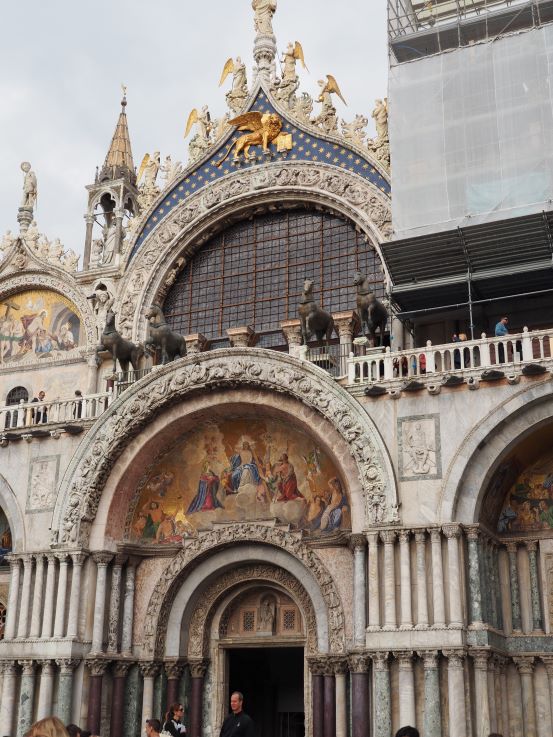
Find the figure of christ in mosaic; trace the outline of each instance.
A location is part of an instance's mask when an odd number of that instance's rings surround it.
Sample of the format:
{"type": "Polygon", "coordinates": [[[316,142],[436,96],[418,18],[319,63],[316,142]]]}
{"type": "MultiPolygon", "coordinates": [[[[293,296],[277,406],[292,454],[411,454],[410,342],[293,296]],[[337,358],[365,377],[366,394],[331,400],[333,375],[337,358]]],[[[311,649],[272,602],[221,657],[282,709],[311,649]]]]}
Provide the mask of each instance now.
{"type": "Polygon", "coordinates": [[[236,419],[207,422],[178,438],[164,456],[156,461],[138,487],[129,516],[127,536],[136,541],[147,543],[177,543],[216,522],[234,522],[273,518],[314,535],[350,528],[350,507],[344,485],[330,457],[307,435],[278,420],[236,419]]]}
{"type": "Polygon", "coordinates": [[[497,524],[498,532],[526,531],[548,529],[553,529],[553,451],[548,451],[521,473],[510,487],[497,524]]]}

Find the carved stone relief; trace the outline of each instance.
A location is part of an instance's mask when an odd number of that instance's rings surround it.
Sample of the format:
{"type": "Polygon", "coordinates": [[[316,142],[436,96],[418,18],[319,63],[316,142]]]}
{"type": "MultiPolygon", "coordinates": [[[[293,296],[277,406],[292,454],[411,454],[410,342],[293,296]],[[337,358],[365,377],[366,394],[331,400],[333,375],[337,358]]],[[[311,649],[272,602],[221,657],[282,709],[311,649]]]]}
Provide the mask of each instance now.
{"type": "Polygon", "coordinates": [[[409,417],[398,418],[398,446],[400,477],[402,481],[437,479],[442,477],[439,415],[420,415],[409,417]]]}
{"type": "Polygon", "coordinates": [[[29,466],[29,476],[27,502],[26,512],[33,512],[47,510],[53,508],[55,499],[60,458],[59,454],[52,456],[37,457],[32,459],[29,466]]]}

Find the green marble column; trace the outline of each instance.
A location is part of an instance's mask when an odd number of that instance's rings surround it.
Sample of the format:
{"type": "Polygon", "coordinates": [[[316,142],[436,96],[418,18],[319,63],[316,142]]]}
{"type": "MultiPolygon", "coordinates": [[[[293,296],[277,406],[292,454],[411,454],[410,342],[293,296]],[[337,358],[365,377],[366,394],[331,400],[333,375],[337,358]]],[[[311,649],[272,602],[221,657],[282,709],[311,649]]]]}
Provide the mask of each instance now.
{"type": "Polygon", "coordinates": [[[438,661],[438,650],[424,651],[420,653],[424,663],[424,710],[423,731],[424,737],[441,737],[441,722],[440,695],[438,661]]]}
{"type": "Polygon", "coordinates": [[[479,535],[477,527],[467,527],[468,553],[468,580],[469,588],[470,622],[472,626],[481,627],[483,623],[482,608],[481,573],[478,539],[479,535]]]}
{"type": "Polygon", "coordinates": [[[511,597],[511,606],[512,628],[514,632],[521,632],[522,626],[521,621],[520,595],[518,573],[517,548],[517,542],[509,542],[506,547],[508,552],[509,560],[510,589],[511,597]]]}
{"type": "Polygon", "coordinates": [[[31,660],[23,660],[19,662],[22,667],[22,671],[19,704],[19,710],[17,722],[17,737],[23,737],[28,731],[32,723],[34,693],[35,687],[35,663],[31,660]]]}
{"type": "Polygon", "coordinates": [[[75,659],[58,659],[56,662],[60,669],[58,687],[56,714],[64,724],[72,723],[72,703],[73,681],[73,675],[74,669],[78,666],[79,661],[75,659]]]}
{"type": "Polygon", "coordinates": [[[531,591],[531,603],[532,607],[533,631],[541,631],[543,627],[542,609],[540,596],[538,576],[537,555],[537,541],[530,541],[526,543],[529,557],[530,583],[531,591]]]}
{"type": "Polygon", "coordinates": [[[391,737],[392,733],[391,716],[391,704],[390,681],[388,653],[386,652],[372,654],[374,679],[375,707],[375,733],[374,737],[391,737]]]}
{"type": "Polygon", "coordinates": [[[129,671],[126,682],[126,693],[124,713],[124,722],[123,737],[135,737],[143,734],[143,727],[140,723],[142,712],[142,680],[138,665],[134,664],[129,671]]]}

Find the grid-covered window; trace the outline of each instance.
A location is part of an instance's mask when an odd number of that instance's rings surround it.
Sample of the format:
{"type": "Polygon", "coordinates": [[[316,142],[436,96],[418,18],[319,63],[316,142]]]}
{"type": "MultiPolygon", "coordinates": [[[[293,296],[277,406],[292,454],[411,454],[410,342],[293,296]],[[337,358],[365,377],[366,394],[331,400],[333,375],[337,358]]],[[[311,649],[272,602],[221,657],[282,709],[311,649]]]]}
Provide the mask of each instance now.
{"type": "Polygon", "coordinates": [[[377,296],[383,296],[383,276],[380,260],[374,249],[350,222],[331,215],[304,210],[297,210],[262,216],[239,223],[219,233],[206,243],[181,273],[168,294],[164,306],[165,316],[172,329],[184,335],[200,332],[211,340],[213,348],[226,345],[226,328],[249,325],[261,336],[258,345],[265,347],[282,347],[284,340],[278,324],[284,320],[295,319],[305,278],[315,281],[315,298],[324,309],[334,312],[355,308],[354,273],[359,270],[366,274],[373,283],[377,296]]]}

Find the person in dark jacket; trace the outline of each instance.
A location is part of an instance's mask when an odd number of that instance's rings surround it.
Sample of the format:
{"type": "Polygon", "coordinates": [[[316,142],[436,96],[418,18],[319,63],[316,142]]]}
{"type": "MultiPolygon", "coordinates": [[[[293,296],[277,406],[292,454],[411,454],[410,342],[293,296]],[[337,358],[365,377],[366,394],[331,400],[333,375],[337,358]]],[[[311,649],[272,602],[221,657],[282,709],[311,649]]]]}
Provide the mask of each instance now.
{"type": "Polygon", "coordinates": [[[239,692],[233,692],[230,701],[231,713],[225,719],[220,731],[220,737],[255,737],[255,729],[253,721],[243,710],[243,694],[239,692]]]}
{"type": "Polygon", "coordinates": [[[184,706],[180,703],[173,703],[170,707],[166,715],[166,719],[162,730],[172,735],[172,737],[182,737],[186,734],[186,730],[185,726],[182,722],[184,715],[184,706]]]}

